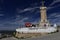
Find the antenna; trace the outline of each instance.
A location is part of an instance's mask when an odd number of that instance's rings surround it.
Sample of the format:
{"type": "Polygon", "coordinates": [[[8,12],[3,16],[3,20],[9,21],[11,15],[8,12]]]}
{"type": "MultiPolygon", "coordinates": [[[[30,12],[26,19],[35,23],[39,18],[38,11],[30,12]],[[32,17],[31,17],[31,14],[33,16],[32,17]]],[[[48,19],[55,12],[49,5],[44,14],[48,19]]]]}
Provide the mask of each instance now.
{"type": "Polygon", "coordinates": [[[44,0],[42,0],[42,6],[44,6],[44,0]]]}

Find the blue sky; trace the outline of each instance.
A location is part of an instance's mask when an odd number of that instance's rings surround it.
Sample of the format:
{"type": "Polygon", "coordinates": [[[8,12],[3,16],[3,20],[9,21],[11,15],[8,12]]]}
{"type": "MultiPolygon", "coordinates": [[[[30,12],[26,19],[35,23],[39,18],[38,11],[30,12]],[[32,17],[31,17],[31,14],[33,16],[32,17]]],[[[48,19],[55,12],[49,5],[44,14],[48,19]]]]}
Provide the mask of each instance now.
{"type": "MultiPolygon", "coordinates": [[[[25,22],[30,22],[35,24],[39,22],[40,18],[40,9],[39,9],[41,5],[42,0],[0,0],[0,30],[14,30],[19,27],[23,25],[24,25],[25,22]]],[[[44,3],[47,8],[47,12],[48,20],[51,21],[49,22],[54,24],[55,22],[58,26],[60,23],[60,0],[43,0],[46,2],[44,3]]]]}

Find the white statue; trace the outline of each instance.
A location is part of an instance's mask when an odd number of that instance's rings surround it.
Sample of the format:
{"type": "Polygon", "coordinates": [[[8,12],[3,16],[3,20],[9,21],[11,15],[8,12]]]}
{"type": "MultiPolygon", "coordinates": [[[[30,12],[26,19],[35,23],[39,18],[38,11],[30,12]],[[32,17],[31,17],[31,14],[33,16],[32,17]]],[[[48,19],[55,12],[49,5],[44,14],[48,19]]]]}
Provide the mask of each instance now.
{"type": "Polygon", "coordinates": [[[57,27],[56,23],[55,25],[54,23],[54,27],[57,27]]]}
{"type": "Polygon", "coordinates": [[[45,25],[48,26],[48,23],[45,25]]]}

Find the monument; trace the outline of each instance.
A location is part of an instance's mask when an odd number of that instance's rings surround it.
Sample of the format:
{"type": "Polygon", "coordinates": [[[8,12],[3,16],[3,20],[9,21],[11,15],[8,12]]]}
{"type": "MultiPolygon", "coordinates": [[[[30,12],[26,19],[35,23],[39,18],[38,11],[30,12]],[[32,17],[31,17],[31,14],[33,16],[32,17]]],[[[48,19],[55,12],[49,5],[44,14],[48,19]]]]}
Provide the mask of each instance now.
{"type": "Polygon", "coordinates": [[[42,6],[40,8],[41,20],[39,23],[39,27],[43,27],[47,25],[47,24],[50,25],[47,19],[47,14],[46,13],[47,9],[46,11],[47,7],[45,6],[44,5],[44,1],[42,1],[42,6]]]}
{"type": "Polygon", "coordinates": [[[16,37],[20,37],[18,38],[23,37],[27,37],[31,36],[40,35],[42,33],[47,33],[56,32],[57,31],[57,27],[56,24],[52,26],[50,24],[47,19],[46,11],[47,7],[44,6],[44,1],[42,1],[42,6],[40,8],[41,17],[41,21],[39,23],[39,28],[38,26],[34,27],[29,27],[17,28],[16,31],[16,37]]]}

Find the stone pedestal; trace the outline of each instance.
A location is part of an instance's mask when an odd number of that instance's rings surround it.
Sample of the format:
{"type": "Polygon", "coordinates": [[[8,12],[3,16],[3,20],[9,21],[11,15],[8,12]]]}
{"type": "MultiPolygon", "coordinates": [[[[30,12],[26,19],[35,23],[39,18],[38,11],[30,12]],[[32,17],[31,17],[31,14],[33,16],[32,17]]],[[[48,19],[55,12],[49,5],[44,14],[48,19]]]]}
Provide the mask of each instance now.
{"type": "Polygon", "coordinates": [[[16,32],[16,37],[19,38],[31,38],[41,36],[47,35],[47,33],[20,33],[16,32]]]}

